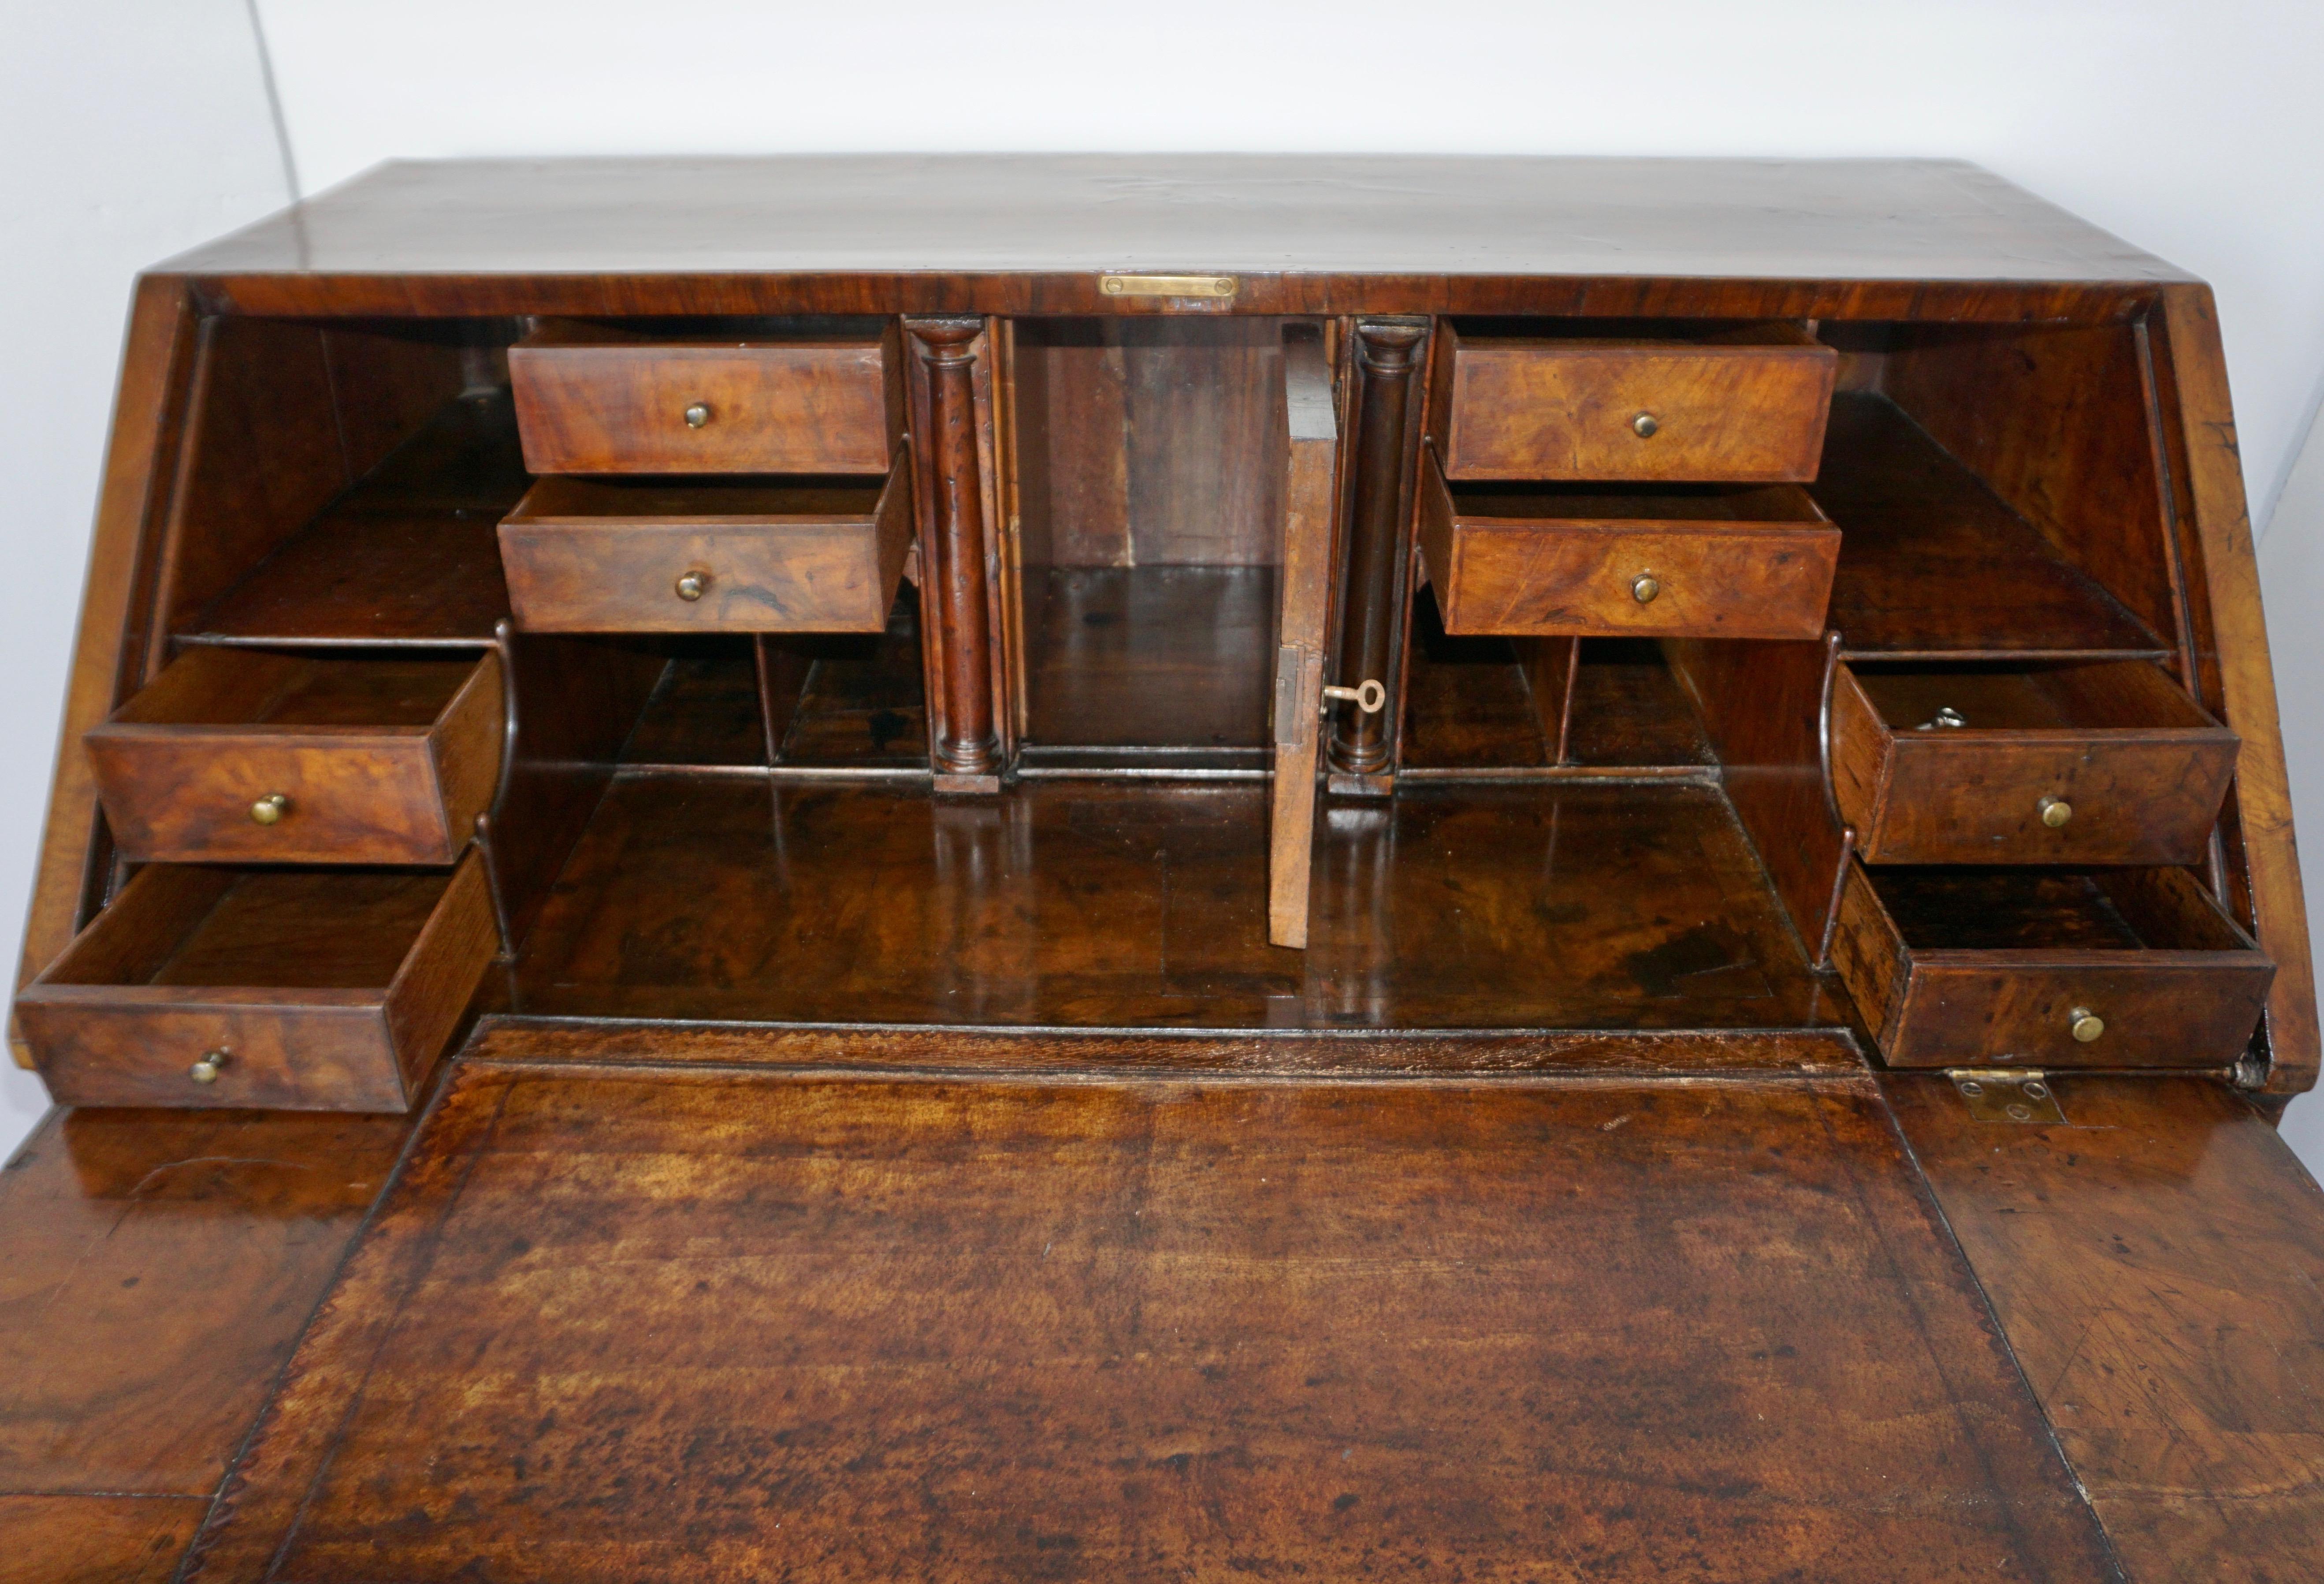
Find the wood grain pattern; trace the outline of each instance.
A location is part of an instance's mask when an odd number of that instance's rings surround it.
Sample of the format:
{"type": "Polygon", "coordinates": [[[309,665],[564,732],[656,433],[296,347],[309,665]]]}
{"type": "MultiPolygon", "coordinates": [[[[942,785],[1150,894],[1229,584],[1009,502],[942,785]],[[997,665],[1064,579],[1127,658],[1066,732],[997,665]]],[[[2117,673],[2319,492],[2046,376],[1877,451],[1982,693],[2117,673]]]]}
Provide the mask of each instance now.
{"type": "Polygon", "coordinates": [[[522,1579],[890,1577],[940,1567],[949,1579],[1353,1576],[1409,1570],[1481,1580],[1575,1578],[1893,1579],[1900,1556],[1924,1579],[2111,1578],[2101,1540],[1871,1089],[1860,1080],[1462,1088],[1258,1087],[807,1084],[725,1077],[638,1079],[468,1068],[456,1076],[398,1190],[309,1337],[196,1554],[198,1580],[522,1579]]]}
{"type": "Polygon", "coordinates": [[[515,618],[524,631],[557,633],[680,632],[880,632],[884,630],[914,533],[910,476],[900,457],[882,484],[798,485],[733,478],[684,483],[545,477],[499,525],[499,541],[515,618]]]}
{"type": "Polygon", "coordinates": [[[2231,839],[2246,855],[2253,932],[2279,968],[2264,1025],[2270,1067],[2263,1079],[2271,1093],[2291,1094],[2314,1086],[2319,1060],[2315,987],[2301,878],[2292,833],[2291,801],[2254,550],[2213,300],[2208,287],[2191,286],[2163,292],[2156,371],[2169,389],[2159,400],[2164,440],[2189,491],[2190,550],[2211,614],[2208,627],[2217,649],[2203,670],[2202,697],[2244,741],[2229,815],[2231,839]]]}
{"type": "Polygon", "coordinates": [[[2097,871],[2085,875],[2050,871],[1852,868],[1841,886],[1832,957],[1889,1064],[1901,1067],[2225,1068],[2237,1061],[2258,1023],[2273,967],[2181,869],[2097,871]],[[2080,1042],[2070,1030],[2082,1010],[2098,1014],[2105,1031],[2094,1042],[2080,1042]]]}
{"type": "Polygon", "coordinates": [[[930,592],[921,609],[928,675],[932,764],[941,791],[980,792],[998,790],[1003,714],[998,695],[1006,676],[996,615],[996,546],[987,530],[990,437],[977,393],[977,364],[988,357],[991,339],[982,319],[950,317],[908,320],[913,468],[925,588],[930,592]]]}
{"type": "Polygon", "coordinates": [[[1322,738],[1323,676],[1336,530],[1339,423],[1329,363],[1318,330],[1293,325],[1283,331],[1287,448],[1282,497],[1285,510],[1272,735],[1274,738],[1268,844],[1268,941],[1275,946],[1305,949],[1309,937],[1314,834],[1322,738]]]}
{"type": "Polygon", "coordinates": [[[1611,635],[1800,639],[1821,635],[1841,538],[1806,494],[1792,485],[1737,491],[1618,495],[1580,489],[1453,495],[1432,455],[1424,459],[1418,540],[1446,633],[1456,635],[1611,635]]]}
{"type": "Polygon", "coordinates": [[[1498,335],[1448,328],[1449,385],[1438,441],[1445,475],[1454,480],[1605,480],[1770,483],[1810,481],[1817,475],[1838,356],[1795,325],[1771,324],[1695,337],[1498,335]]]}
{"type": "Polygon", "coordinates": [[[192,648],[84,740],[115,842],[124,857],[137,861],[448,865],[457,857],[494,794],[501,761],[506,707],[497,655],[343,658],[202,646],[192,648]],[[289,801],[274,824],[255,823],[250,812],[257,801],[278,793],[289,801]]]}
{"type": "Polygon", "coordinates": [[[1735,319],[1938,316],[2107,320],[2127,294],[2185,274],[1978,168],[1960,162],[1498,158],[1353,155],[882,155],[752,159],[576,159],[396,162],[174,262],[244,311],[542,313],[954,312],[1074,314],[1184,311],[1183,302],[1109,297],[1099,283],[1108,271],[1237,273],[1236,314],[1341,312],[1418,312],[1692,314],[1735,319]],[[1722,305],[1680,305],[1673,277],[1722,305]]]}
{"type": "Polygon", "coordinates": [[[883,338],[878,331],[779,339],[659,339],[586,324],[543,325],[509,351],[509,368],[527,468],[534,474],[885,474],[896,443],[889,429],[883,338]],[[708,408],[707,421],[695,427],[686,414],[697,404],[708,408]]]}
{"type": "Polygon", "coordinates": [[[1831,701],[1831,773],[1841,817],[1858,830],[1858,852],[1868,863],[2094,864],[2197,865],[2203,861],[2236,757],[2237,741],[2149,662],[2132,661],[2077,666],[1983,668],[1840,666],[1831,701]],[[2064,803],[2070,813],[2064,826],[2048,827],[2042,813],[2049,799],[2064,803]],[[1956,727],[1926,727],[1939,709],[1951,709],[1968,724],[1956,727]]]}
{"type": "Polygon", "coordinates": [[[1366,817],[1320,819],[1308,951],[1285,952],[1267,944],[1268,792],[1263,785],[1024,782],[994,805],[938,806],[907,791],[675,777],[617,781],[568,865],[517,967],[517,1009],[528,1014],[754,1021],[1360,1029],[1758,1030],[1836,1025],[1847,1015],[1840,990],[1812,973],[1730,810],[1714,785],[1618,783],[1411,788],[1366,817]],[[1381,861],[1395,854],[1426,854],[1428,863],[1381,861]]]}
{"type": "MultiPolygon", "coordinates": [[[[152,570],[152,544],[174,478],[196,344],[196,316],[184,281],[158,273],[140,278],[133,300],[92,545],[49,801],[16,978],[20,988],[64,949],[77,932],[107,861],[91,765],[74,746],[134,690],[141,662],[130,659],[143,637],[133,629],[137,588],[152,570]]],[[[30,1052],[12,1029],[11,1049],[20,1065],[31,1065],[30,1052]]]]}
{"type": "Polygon", "coordinates": [[[7,1536],[7,1552],[0,1560],[0,1584],[167,1584],[210,1506],[207,1497],[143,1497],[111,1496],[0,1494],[0,1533],[7,1536]]]}
{"type": "Polygon", "coordinates": [[[402,1111],[413,1103],[419,1082],[441,1052],[500,945],[482,859],[473,850],[453,872],[237,870],[155,865],[142,870],[64,955],[17,998],[18,1015],[53,1098],[66,1104],[172,1106],[260,1105],[290,1108],[402,1111]],[[228,1053],[213,1083],[192,1081],[189,1066],[213,1050],[228,1053]]]}
{"type": "Polygon", "coordinates": [[[2137,1584],[2290,1584],[2324,1572],[2324,1197],[2271,1125],[2222,1085],[2190,1079],[2123,1079],[2067,1074],[2054,1080],[2068,1126],[1976,1124],[1943,1081],[1900,1076],[1885,1083],[1903,1128],[2131,1579],[2137,1584]]]}
{"type": "Polygon", "coordinates": [[[78,1491],[208,1498],[215,1493],[358,1224],[384,1183],[410,1125],[399,1117],[205,1111],[54,1110],[0,1174],[0,1492],[59,1496],[78,1491]]]}

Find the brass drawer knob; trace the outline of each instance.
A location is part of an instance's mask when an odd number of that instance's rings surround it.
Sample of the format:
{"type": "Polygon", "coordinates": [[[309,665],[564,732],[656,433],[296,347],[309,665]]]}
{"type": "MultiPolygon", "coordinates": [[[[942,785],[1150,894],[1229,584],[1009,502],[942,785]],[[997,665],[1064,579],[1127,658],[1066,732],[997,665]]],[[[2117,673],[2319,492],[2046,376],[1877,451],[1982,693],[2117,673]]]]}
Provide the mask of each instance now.
{"type": "Polygon", "coordinates": [[[1631,423],[1632,430],[1640,439],[1650,439],[1658,432],[1660,426],[1658,419],[1652,412],[1641,412],[1635,416],[1631,423]]]}
{"type": "Polygon", "coordinates": [[[249,812],[251,820],[261,826],[272,826],[280,821],[290,808],[290,801],[286,794],[275,792],[257,800],[251,807],[249,812]]]}
{"type": "Polygon", "coordinates": [[[696,402],[687,406],[683,412],[684,420],[689,428],[697,430],[706,426],[711,420],[713,415],[711,408],[705,403],[696,402]]]}
{"type": "Polygon", "coordinates": [[[2050,796],[2041,799],[2037,807],[2043,824],[2052,829],[2063,829],[2072,818],[2073,811],[2070,802],[2059,797],[2050,796]]]}
{"type": "Polygon", "coordinates": [[[1641,605],[1650,604],[1656,598],[1661,591],[1662,585],[1657,578],[1651,574],[1641,574],[1631,581],[1630,591],[1634,599],[1641,605]]]}
{"type": "Polygon", "coordinates": [[[702,598],[709,581],[708,574],[698,571],[688,571],[677,578],[673,590],[681,600],[693,603],[702,598]]]}
{"type": "Polygon", "coordinates": [[[2075,1007],[2070,1013],[2070,1029],[2074,1041],[2085,1044],[2094,1042],[2106,1033],[2106,1025],[2103,1020],[2088,1008],[2075,1007]]]}
{"type": "Polygon", "coordinates": [[[229,1052],[221,1049],[207,1051],[189,1067],[188,1075],[193,1082],[202,1085],[216,1083],[221,1070],[228,1063],[229,1052]]]}

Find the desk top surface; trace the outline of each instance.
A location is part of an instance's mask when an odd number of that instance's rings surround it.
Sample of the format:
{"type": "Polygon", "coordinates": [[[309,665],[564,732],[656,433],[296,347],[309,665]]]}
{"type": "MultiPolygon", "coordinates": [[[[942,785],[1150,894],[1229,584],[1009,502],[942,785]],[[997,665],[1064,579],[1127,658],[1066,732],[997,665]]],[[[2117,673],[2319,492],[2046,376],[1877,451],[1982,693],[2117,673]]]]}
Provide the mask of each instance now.
{"type": "Polygon", "coordinates": [[[496,160],[392,163],[170,263],[168,270],[196,275],[491,275],[1157,271],[1364,275],[1657,276],[1854,281],[2160,282],[2189,279],[2172,266],[1964,162],[1287,155],[885,155],[808,157],[496,160]]]}

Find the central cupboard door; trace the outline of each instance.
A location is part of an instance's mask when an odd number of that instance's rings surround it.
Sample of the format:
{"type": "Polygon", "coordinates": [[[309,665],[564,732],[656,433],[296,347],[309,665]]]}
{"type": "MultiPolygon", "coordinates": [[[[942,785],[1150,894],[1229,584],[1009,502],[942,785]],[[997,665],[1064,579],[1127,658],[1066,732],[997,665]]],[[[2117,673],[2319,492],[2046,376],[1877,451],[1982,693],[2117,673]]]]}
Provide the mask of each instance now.
{"type": "Polygon", "coordinates": [[[1307,945],[1310,887],[1332,552],[1336,513],[1338,428],[1331,371],[1317,327],[1294,323],[1284,329],[1286,408],[1287,431],[1278,639],[1273,705],[1273,781],[1269,861],[1269,940],[1278,946],[1304,949],[1307,945]]]}

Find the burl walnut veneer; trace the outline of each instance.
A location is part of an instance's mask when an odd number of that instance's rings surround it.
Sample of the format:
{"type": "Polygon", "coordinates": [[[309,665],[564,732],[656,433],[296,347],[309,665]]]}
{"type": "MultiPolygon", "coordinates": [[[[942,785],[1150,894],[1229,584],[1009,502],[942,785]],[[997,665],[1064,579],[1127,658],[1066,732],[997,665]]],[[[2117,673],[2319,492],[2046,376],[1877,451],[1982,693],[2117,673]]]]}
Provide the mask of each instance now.
{"type": "Polygon", "coordinates": [[[901,157],[397,164],[160,268],[138,283],[13,1033],[60,1105],[0,1181],[0,1580],[718,1579],[2287,1580],[2324,1575],[2324,1203],[2273,1126],[2319,1071],[2315,998],[2273,694],[2212,298],[2200,283],[1968,166],[1936,162],[901,157]]]}

